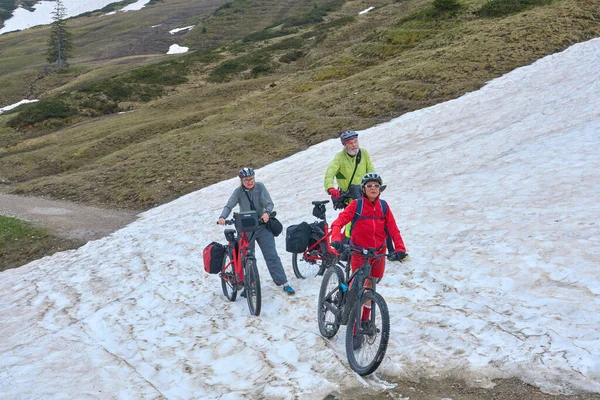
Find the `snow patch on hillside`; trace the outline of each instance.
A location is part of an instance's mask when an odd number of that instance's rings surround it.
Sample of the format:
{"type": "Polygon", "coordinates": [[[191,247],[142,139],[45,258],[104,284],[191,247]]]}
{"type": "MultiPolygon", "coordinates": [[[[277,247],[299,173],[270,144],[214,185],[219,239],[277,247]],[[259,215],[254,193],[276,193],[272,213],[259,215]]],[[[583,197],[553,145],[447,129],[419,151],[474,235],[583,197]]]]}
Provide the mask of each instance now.
{"type": "MultiPolygon", "coordinates": [[[[4,22],[4,27],[0,30],[0,34],[15,31],[27,29],[39,25],[46,25],[52,23],[52,13],[57,2],[44,0],[36,3],[34,12],[19,7],[15,10],[12,17],[4,22]]],[[[87,12],[101,9],[109,4],[114,3],[116,0],[89,0],[85,1],[79,0],[63,0],[63,5],[65,6],[66,18],[73,17],[87,12]]],[[[125,7],[120,11],[130,11],[142,9],[150,0],[139,0],[136,2],[125,7]]]]}

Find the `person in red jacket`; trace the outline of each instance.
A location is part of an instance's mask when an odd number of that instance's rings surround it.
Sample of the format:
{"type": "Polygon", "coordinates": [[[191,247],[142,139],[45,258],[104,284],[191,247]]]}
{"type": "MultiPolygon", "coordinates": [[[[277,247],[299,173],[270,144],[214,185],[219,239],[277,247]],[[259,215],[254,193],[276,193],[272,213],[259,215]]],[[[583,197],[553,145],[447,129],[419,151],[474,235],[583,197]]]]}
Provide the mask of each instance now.
{"type": "MultiPolygon", "coordinates": [[[[380,199],[380,193],[385,189],[382,178],[376,173],[368,173],[362,178],[361,185],[363,195],[362,202],[362,212],[358,216],[352,227],[350,241],[354,245],[366,248],[378,248],[377,254],[382,254],[386,252],[386,239],[388,232],[392,239],[396,250],[394,254],[397,260],[401,262],[405,261],[408,256],[400,231],[397,225],[393,214],[386,202],[380,199]]],[[[339,253],[343,248],[342,237],[344,225],[354,220],[357,212],[358,200],[352,200],[332,224],[332,245],[339,253]]],[[[371,259],[371,276],[378,279],[383,277],[385,268],[385,257],[371,259]]],[[[350,261],[353,272],[364,263],[364,258],[354,253],[350,261]]]]}

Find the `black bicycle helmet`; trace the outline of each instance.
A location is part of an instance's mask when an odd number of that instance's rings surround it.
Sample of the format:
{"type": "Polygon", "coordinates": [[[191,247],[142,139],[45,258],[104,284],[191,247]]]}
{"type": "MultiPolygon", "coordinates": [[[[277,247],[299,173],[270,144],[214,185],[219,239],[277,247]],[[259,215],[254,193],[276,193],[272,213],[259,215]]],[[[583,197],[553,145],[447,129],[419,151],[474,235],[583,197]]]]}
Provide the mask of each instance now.
{"type": "Polygon", "coordinates": [[[380,186],[384,184],[383,183],[382,179],[379,174],[375,173],[368,173],[363,176],[361,183],[361,187],[364,189],[366,183],[369,182],[378,182],[380,186]]]}
{"type": "Polygon", "coordinates": [[[239,178],[241,178],[253,176],[255,175],[255,173],[253,169],[248,167],[245,167],[241,169],[238,174],[239,178]]]}
{"type": "Polygon", "coordinates": [[[365,187],[365,185],[369,182],[375,182],[379,183],[381,193],[386,187],[386,185],[383,185],[383,181],[380,175],[376,173],[372,172],[373,173],[368,173],[363,176],[361,183],[361,187],[364,193],[365,187]]]}
{"type": "Polygon", "coordinates": [[[358,134],[355,131],[351,130],[345,130],[347,131],[343,131],[340,135],[340,139],[343,145],[345,142],[349,140],[358,138],[358,134]]]}

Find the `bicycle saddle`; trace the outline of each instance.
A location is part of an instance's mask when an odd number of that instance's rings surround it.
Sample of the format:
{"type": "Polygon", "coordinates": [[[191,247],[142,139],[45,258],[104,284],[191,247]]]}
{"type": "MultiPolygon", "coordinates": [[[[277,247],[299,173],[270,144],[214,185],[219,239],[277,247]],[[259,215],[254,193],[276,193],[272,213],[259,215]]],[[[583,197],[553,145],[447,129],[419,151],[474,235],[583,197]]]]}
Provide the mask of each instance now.
{"type": "Polygon", "coordinates": [[[321,201],[312,201],[312,204],[316,206],[321,205],[322,205],[326,204],[330,202],[330,200],[323,200],[321,201]]]}

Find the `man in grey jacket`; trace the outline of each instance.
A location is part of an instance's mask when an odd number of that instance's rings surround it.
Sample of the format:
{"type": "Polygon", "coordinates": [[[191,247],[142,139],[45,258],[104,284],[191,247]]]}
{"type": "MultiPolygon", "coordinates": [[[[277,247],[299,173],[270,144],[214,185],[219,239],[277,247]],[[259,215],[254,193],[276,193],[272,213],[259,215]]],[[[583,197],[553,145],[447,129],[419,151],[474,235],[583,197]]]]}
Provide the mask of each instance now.
{"type": "Polygon", "coordinates": [[[270,213],[273,211],[274,205],[269,193],[263,183],[255,181],[255,171],[251,168],[245,167],[240,170],[238,175],[241,181],[241,185],[234,190],[222,212],[218,222],[221,225],[225,225],[225,220],[232,211],[235,206],[239,206],[240,212],[256,210],[258,214],[265,224],[261,225],[253,234],[253,239],[251,243],[252,250],[254,247],[254,241],[258,242],[262,253],[265,259],[270,275],[277,286],[283,286],[283,290],[290,295],[296,294],[294,290],[288,283],[287,278],[280,259],[277,253],[273,234],[267,229],[266,224],[270,218],[270,213]]]}

